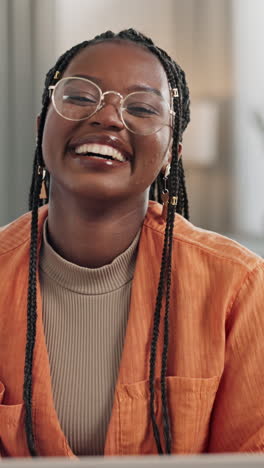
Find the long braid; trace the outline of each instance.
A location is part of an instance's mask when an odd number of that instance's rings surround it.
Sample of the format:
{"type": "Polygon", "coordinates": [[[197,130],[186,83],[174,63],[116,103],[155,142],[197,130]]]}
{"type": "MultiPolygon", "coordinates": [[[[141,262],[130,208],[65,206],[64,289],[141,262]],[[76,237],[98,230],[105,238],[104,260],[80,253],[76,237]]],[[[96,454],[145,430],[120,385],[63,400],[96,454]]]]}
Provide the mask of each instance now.
{"type": "Polygon", "coordinates": [[[40,192],[42,179],[41,175],[37,175],[35,184],[32,211],[31,234],[30,255],[29,274],[28,297],[27,324],[27,338],[25,358],[24,377],[23,397],[25,405],[25,425],[28,447],[31,455],[36,456],[37,455],[34,438],[32,420],[32,374],[33,354],[35,342],[36,330],[36,316],[37,312],[36,295],[37,254],[38,226],[38,197],[40,192]]]}
{"type": "MultiPolygon", "coordinates": [[[[60,57],[55,65],[46,75],[45,86],[42,98],[42,111],[41,111],[30,192],[29,205],[32,212],[28,301],[27,338],[24,377],[24,399],[26,411],[25,425],[28,447],[32,456],[37,455],[32,422],[32,368],[36,329],[37,308],[36,299],[37,248],[38,230],[38,209],[43,203],[39,199],[42,177],[38,167],[44,167],[42,148],[43,131],[50,101],[48,88],[58,80],[56,72],[61,76],[73,58],[84,48],[95,43],[117,39],[128,40],[143,45],[159,59],[164,68],[172,88],[178,87],[179,93],[179,98],[174,99],[173,105],[176,116],[173,137],[171,172],[169,179],[170,191],[170,199],[178,196],[177,212],[188,218],[188,203],[182,161],[178,161],[178,145],[181,140],[182,134],[189,121],[189,94],[184,73],[176,63],[170,58],[166,52],[156,47],[152,40],[130,28],[117,34],[110,31],[97,36],[92,41],[85,41],[71,48],[60,57]]],[[[161,263],[160,275],[153,321],[153,333],[150,352],[149,384],[150,396],[150,414],[158,453],[163,454],[160,434],[154,411],[155,399],[155,375],[156,357],[163,295],[166,291],[161,378],[161,391],[164,439],[167,453],[171,453],[171,442],[170,425],[167,402],[166,380],[168,347],[169,341],[169,316],[171,273],[171,261],[173,241],[173,231],[175,215],[175,205],[169,204],[161,263]]],[[[156,199],[161,203],[162,181],[162,174],[159,174],[150,191],[150,199],[156,199]]],[[[46,182],[49,187],[49,174],[46,170],[46,182]]],[[[48,202],[48,196],[44,203],[48,202]]]]}
{"type": "MultiPolygon", "coordinates": [[[[167,219],[167,223],[169,227],[166,272],[166,297],[164,321],[164,331],[161,375],[161,392],[163,416],[163,420],[164,436],[166,448],[166,453],[171,453],[171,440],[170,423],[168,411],[166,382],[167,366],[167,360],[169,341],[169,320],[170,298],[171,276],[171,262],[173,242],[173,235],[175,216],[175,205],[172,204],[172,199],[176,200],[179,195],[179,174],[178,151],[178,146],[181,133],[182,112],[181,103],[181,99],[174,100],[174,108],[176,119],[173,138],[172,159],[169,191],[171,203],[169,203],[167,219]]],[[[170,66],[167,70],[167,76],[172,88],[179,87],[179,80],[177,74],[173,73],[170,66]]]]}
{"type": "Polygon", "coordinates": [[[158,287],[158,291],[156,299],[156,304],[154,313],[153,326],[153,332],[150,353],[150,361],[149,380],[150,402],[150,412],[154,435],[159,455],[163,453],[160,440],[160,435],[155,415],[154,407],[155,399],[155,389],[154,385],[155,377],[155,369],[156,359],[157,345],[159,333],[160,317],[162,301],[164,287],[166,266],[167,256],[167,250],[169,234],[170,227],[169,223],[166,223],[164,246],[163,247],[161,266],[160,277],[158,287]]]}
{"type": "Polygon", "coordinates": [[[35,444],[32,420],[32,372],[33,356],[36,332],[37,308],[36,287],[37,261],[38,229],[38,219],[39,197],[42,181],[42,173],[37,169],[43,164],[41,144],[46,115],[48,107],[47,98],[40,117],[38,133],[37,145],[35,153],[33,173],[32,181],[30,191],[30,209],[32,210],[31,227],[30,259],[29,264],[28,293],[27,316],[27,337],[24,372],[24,382],[23,397],[25,405],[25,425],[27,440],[29,451],[32,456],[37,456],[35,444]]]}
{"type": "MultiPolygon", "coordinates": [[[[164,436],[166,447],[166,451],[169,455],[171,452],[171,440],[170,423],[168,411],[166,382],[167,366],[167,360],[169,341],[169,319],[170,299],[171,277],[171,265],[173,241],[173,236],[175,216],[175,205],[169,202],[167,224],[170,226],[168,240],[168,249],[166,275],[166,297],[164,321],[164,337],[162,357],[161,378],[161,393],[163,413],[163,418],[164,436]]],[[[174,129],[173,150],[172,148],[173,155],[171,168],[170,187],[171,201],[173,197],[177,197],[179,192],[179,177],[178,172],[179,168],[178,155],[178,140],[181,133],[181,110],[180,101],[176,101],[174,104],[174,108],[177,118],[177,122],[174,129]]]]}

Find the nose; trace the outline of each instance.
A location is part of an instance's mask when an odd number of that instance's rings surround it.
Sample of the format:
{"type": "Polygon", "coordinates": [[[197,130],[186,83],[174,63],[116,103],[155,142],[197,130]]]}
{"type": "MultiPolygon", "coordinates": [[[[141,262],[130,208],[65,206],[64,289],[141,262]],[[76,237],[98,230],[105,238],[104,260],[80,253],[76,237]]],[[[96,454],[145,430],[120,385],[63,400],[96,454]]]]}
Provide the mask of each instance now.
{"type": "Polygon", "coordinates": [[[108,92],[103,95],[103,98],[100,107],[94,115],[89,119],[90,125],[95,126],[101,126],[104,128],[109,128],[114,129],[119,131],[123,129],[124,125],[122,121],[120,109],[120,97],[119,93],[114,92],[108,92]],[[110,98],[110,93],[112,94],[110,98]]]}

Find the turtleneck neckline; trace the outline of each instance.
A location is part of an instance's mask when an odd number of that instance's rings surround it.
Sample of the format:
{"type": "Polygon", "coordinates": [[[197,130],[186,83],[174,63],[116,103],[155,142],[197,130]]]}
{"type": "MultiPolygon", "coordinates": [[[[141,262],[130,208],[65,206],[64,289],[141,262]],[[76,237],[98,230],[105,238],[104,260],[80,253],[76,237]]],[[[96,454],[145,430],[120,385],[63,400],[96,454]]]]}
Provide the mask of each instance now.
{"type": "Polygon", "coordinates": [[[127,283],[132,280],[134,272],[136,260],[138,243],[141,231],[138,232],[135,238],[127,250],[114,259],[110,264],[97,268],[88,268],[77,265],[66,260],[57,253],[52,247],[48,241],[48,218],[44,221],[43,232],[43,240],[40,253],[40,266],[41,270],[62,287],[77,293],[89,295],[104,294],[119,289],[127,283]]]}

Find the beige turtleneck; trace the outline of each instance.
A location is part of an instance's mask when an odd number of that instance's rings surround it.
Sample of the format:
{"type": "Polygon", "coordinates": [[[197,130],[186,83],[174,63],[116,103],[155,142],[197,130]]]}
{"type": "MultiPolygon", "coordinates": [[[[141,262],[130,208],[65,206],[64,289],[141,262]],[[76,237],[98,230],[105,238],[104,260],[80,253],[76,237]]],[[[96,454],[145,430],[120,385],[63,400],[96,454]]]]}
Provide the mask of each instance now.
{"type": "Polygon", "coordinates": [[[44,330],[49,358],[54,403],[61,426],[75,455],[103,455],[105,439],[111,412],[114,392],[124,340],[129,311],[132,280],[135,266],[139,233],[128,249],[114,260],[111,264],[95,269],[80,267],[65,260],[54,251],[47,240],[47,220],[44,226],[43,240],[40,259],[40,277],[43,311],[44,330]]]}

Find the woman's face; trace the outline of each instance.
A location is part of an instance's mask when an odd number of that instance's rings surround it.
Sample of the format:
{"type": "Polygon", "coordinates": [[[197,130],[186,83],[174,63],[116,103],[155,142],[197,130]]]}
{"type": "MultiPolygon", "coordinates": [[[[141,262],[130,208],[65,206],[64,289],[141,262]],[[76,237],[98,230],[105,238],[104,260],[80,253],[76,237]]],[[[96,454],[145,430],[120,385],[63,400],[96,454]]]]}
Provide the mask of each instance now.
{"type": "MultiPolygon", "coordinates": [[[[87,120],[79,121],[69,121],[57,114],[52,104],[49,106],[43,136],[43,155],[46,166],[51,176],[52,195],[60,193],[66,198],[69,194],[89,200],[94,199],[101,200],[105,202],[109,201],[142,197],[148,197],[148,189],[159,173],[168,163],[172,130],[167,125],[154,134],[145,136],[130,133],[123,124],[118,110],[119,106],[119,100],[114,94],[106,97],[106,105],[87,120]],[[113,164],[106,160],[75,154],[82,144],[93,144],[113,146],[126,156],[126,162],[117,162],[113,164]]],[[[125,96],[143,86],[153,88],[159,91],[166,100],[170,103],[170,96],[167,78],[164,70],[158,59],[146,49],[125,41],[117,42],[103,42],[88,47],[81,51],[71,62],[64,73],[63,77],[68,77],[80,75],[88,77],[99,85],[103,92],[113,90],[125,96]]]]}

